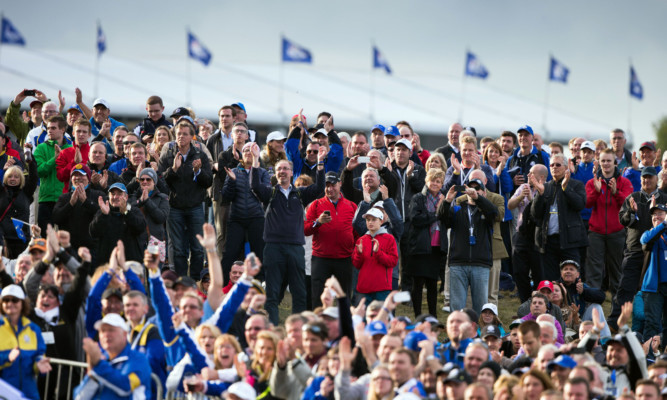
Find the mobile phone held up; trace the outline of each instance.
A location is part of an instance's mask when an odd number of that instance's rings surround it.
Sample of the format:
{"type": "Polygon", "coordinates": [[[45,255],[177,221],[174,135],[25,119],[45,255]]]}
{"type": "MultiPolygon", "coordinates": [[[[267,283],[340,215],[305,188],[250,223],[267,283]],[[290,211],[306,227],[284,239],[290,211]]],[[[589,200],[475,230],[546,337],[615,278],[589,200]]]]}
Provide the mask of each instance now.
{"type": "Polygon", "coordinates": [[[23,94],[27,97],[34,97],[36,95],[36,91],[34,90],[24,90],[23,94]]]}
{"type": "Polygon", "coordinates": [[[257,263],[257,258],[254,252],[250,252],[249,254],[248,252],[248,258],[251,264],[251,268],[254,270],[255,270],[259,267],[257,263]]]}
{"type": "Polygon", "coordinates": [[[411,297],[410,292],[406,291],[396,293],[393,297],[393,301],[396,303],[406,303],[411,301],[411,297]]]}

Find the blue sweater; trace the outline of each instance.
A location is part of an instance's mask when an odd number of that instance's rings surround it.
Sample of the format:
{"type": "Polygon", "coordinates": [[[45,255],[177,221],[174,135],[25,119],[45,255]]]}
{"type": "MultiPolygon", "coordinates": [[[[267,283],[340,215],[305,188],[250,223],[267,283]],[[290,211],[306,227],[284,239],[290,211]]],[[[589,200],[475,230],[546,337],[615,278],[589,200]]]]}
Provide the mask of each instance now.
{"type": "MultiPolygon", "coordinates": [[[[593,169],[594,165],[592,162],[588,163],[580,162],[577,167],[575,173],[570,176],[574,179],[581,181],[585,185],[589,180],[594,178],[593,169]]],[[[584,208],[581,213],[582,220],[587,221],[591,218],[592,208],[584,208]]]]}
{"type": "Polygon", "coordinates": [[[640,239],[640,241],[646,251],[650,251],[650,261],[645,273],[641,289],[642,292],[647,292],[656,293],[660,282],[667,282],[667,260],[665,260],[665,254],[667,254],[667,244],[665,240],[664,232],[667,227],[667,224],[662,223],[657,226],[643,233],[640,239]]]}

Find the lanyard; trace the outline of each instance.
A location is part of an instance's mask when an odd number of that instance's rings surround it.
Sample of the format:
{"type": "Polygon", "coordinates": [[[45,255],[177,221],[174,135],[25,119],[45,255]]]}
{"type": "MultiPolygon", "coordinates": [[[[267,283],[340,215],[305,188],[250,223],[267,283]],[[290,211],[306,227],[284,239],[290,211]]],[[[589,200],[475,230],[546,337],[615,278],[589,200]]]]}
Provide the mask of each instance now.
{"type": "Polygon", "coordinates": [[[470,233],[470,236],[473,237],[474,235],[473,216],[473,215],[475,212],[476,211],[471,211],[471,208],[469,204],[467,209],[469,218],[470,225],[469,229],[470,233]]]}
{"type": "MultiPolygon", "coordinates": [[[[131,349],[135,351],[137,347],[140,339],[144,332],[147,328],[149,324],[145,321],[145,316],[142,321],[143,323],[142,329],[141,329],[132,342],[131,349]]],[[[131,331],[130,334],[131,336],[131,331]]]]}
{"type": "Polygon", "coordinates": [[[467,174],[464,172],[464,168],[462,168],[461,171],[461,185],[463,185],[467,182],[470,175],[474,169],[475,168],[470,168],[467,174]]]}

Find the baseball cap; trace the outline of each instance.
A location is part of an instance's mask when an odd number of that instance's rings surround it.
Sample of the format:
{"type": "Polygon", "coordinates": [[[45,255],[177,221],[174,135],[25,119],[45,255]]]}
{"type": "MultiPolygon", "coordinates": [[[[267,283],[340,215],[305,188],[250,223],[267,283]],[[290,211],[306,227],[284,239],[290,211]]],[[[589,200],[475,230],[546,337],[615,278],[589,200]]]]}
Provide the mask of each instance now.
{"type": "Polygon", "coordinates": [[[549,362],[547,366],[547,370],[551,371],[555,365],[559,366],[563,368],[573,369],[577,366],[577,362],[571,357],[567,355],[561,355],[556,358],[550,362],[549,362]]]}
{"type": "Polygon", "coordinates": [[[465,308],[459,311],[466,313],[468,316],[471,322],[477,322],[479,319],[479,315],[471,308],[465,308]]]}
{"type": "Polygon", "coordinates": [[[46,240],[42,238],[37,238],[32,241],[32,242],[29,248],[29,252],[33,250],[39,250],[41,251],[46,252],[47,248],[46,247],[46,240]]]}
{"type": "Polygon", "coordinates": [[[488,336],[496,336],[494,337],[499,338],[501,337],[499,329],[496,325],[486,325],[488,326],[484,326],[481,330],[481,335],[480,335],[482,339],[486,338],[488,336]]]}
{"type": "Polygon", "coordinates": [[[392,125],[386,128],[385,127],[384,134],[386,136],[400,136],[400,133],[397,127],[392,125]]]}
{"type": "Polygon", "coordinates": [[[126,322],[119,314],[114,313],[110,313],[106,315],[101,319],[95,322],[94,326],[96,330],[100,330],[102,325],[105,324],[120,328],[126,332],[130,332],[128,326],[126,322]]]}
{"type": "Polygon", "coordinates": [[[519,127],[517,130],[517,134],[522,131],[525,131],[531,134],[531,135],[535,135],[534,134],[532,127],[528,125],[526,125],[519,127]]]}
{"type": "Polygon", "coordinates": [[[189,116],[190,114],[188,109],[184,107],[179,107],[175,109],[170,116],[170,118],[174,118],[182,116],[189,116]]]}
{"type": "Polygon", "coordinates": [[[110,109],[110,108],[107,101],[105,99],[101,98],[97,98],[93,103],[93,107],[98,106],[96,105],[101,105],[108,109],[110,109]]]}
{"type": "Polygon", "coordinates": [[[337,173],[332,171],[328,172],[327,172],[325,176],[325,182],[334,184],[339,182],[340,180],[337,173]]]}
{"type": "Polygon", "coordinates": [[[331,318],[335,319],[339,319],[339,309],[336,307],[328,307],[322,312],[322,316],[330,317],[331,318]]]}
{"type": "Polygon", "coordinates": [[[327,131],[323,128],[320,128],[311,135],[312,138],[314,138],[319,135],[323,135],[326,136],[328,135],[327,131]]]}
{"type": "Polygon", "coordinates": [[[370,131],[371,133],[375,130],[379,130],[384,134],[386,130],[386,129],[383,125],[379,124],[377,124],[373,126],[370,131]]]}
{"type": "Polygon", "coordinates": [[[488,303],[484,304],[481,310],[481,311],[488,310],[492,311],[494,314],[494,315],[498,316],[498,309],[496,305],[492,303],[488,303]]]}
{"type": "Polygon", "coordinates": [[[118,289],[111,288],[107,288],[103,293],[102,295],[102,299],[107,299],[110,297],[114,296],[118,298],[122,301],[122,294],[120,290],[118,289]]]}
{"type": "Polygon", "coordinates": [[[266,140],[267,143],[276,140],[284,140],[287,138],[286,137],[282,132],[278,131],[274,131],[270,133],[269,133],[266,140]]]}
{"type": "Polygon", "coordinates": [[[510,330],[517,326],[522,325],[520,324],[524,321],[520,319],[515,319],[509,324],[509,328],[510,330]]]}
{"type": "Polygon", "coordinates": [[[640,145],[639,150],[640,150],[646,147],[653,151],[656,151],[656,147],[654,143],[651,141],[647,141],[645,142],[644,142],[640,145]]]}
{"type": "Polygon", "coordinates": [[[109,187],[108,192],[111,192],[111,190],[116,189],[120,190],[126,193],[127,194],[128,192],[124,184],[118,182],[113,184],[109,187]]]}
{"type": "Polygon", "coordinates": [[[227,390],[227,394],[232,394],[238,397],[243,400],[256,400],[256,391],[252,386],[245,382],[241,381],[242,382],[237,382],[231,385],[227,390]]]}
{"type": "MultiPolygon", "coordinates": [[[[561,261],[559,268],[561,269],[565,267],[567,265],[573,265],[578,269],[580,269],[580,266],[578,262],[574,260],[566,260],[562,262],[561,261]]],[[[552,286],[552,290],[553,292],[553,288],[552,286]]]]}
{"type": "Polygon", "coordinates": [[[657,172],[655,168],[651,166],[647,166],[642,169],[641,176],[657,176],[657,172]]]}
{"type": "Polygon", "coordinates": [[[25,299],[25,294],[23,290],[20,286],[15,284],[11,284],[2,289],[2,291],[0,295],[0,298],[3,298],[7,296],[10,296],[23,300],[25,299]]]}
{"type": "Polygon", "coordinates": [[[252,282],[252,287],[257,290],[260,294],[266,294],[265,290],[260,281],[256,279],[253,279],[252,282]]]}
{"type": "Polygon", "coordinates": [[[656,210],[661,210],[667,212],[667,205],[663,204],[656,204],[656,205],[650,208],[650,214],[651,214],[656,210]]]}
{"type": "Polygon", "coordinates": [[[237,107],[241,109],[245,112],[246,112],[246,109],[243,103],[239,102],[237,102],[230,105],[233,107],[237,107]]]}
{"type": "Polygon", "coordinates": [[[502,372],[501,367],[499,364],[493,361],[489,360],[487,360],[480,365],[479,370],[486,368],[490,369],[494,374],[496,378],[496,379],[500,376],[502,372]]]}
{"type": "Polygon", "coordinates": [[[200,280],[203,280],[206,276],[210,275],[209,270],[208,268],[203,268],[200,274],[200,280]]]}
{"type": "Polygon", "coordinates": [[[428,338],[423,332],[419,331],[410,331],[405,337],[403,344],[406,348],[412,351],[417,352],[421,350],[418,343],[424,340],[428,340],[428,338]]]}
{"type": "Polygon", "coordinates": [[[437,319],[437,318],[430,314],[422,314],[417,317],[415,321],[415,325],[421,323],[427,322],[431,324],[432,326],[444,328],[444,324],[437,319]]]}
{"type": "Polygon", "coordinates": [[[68,113],[73,110],[77,111],[82,114],[83,114],[82,110],[81,109],[78,105],[79,104],[73,104],[67,109],[67,113],[68,113]]]}
{"type": "Polygon", "coordinates": [[[380,335],[386,335],[388,332],[386,325],[381,321],[374,321],[367,325],[365,329],[365,333],[371,336],[380,335]]]}
{"type": "Polygon", "coordinates": [[[179,278],[174,281],[173,285],[174,287],[179,284],[184,286],[187,287],[192,287],[190,288],[196,287],[196,283],[193,279],[188,276],[180,276],[179,278]]]}
{"type": "Polygon", "coordinates": [[[590,141],[585,141],[581,144],[580,149],[581,150],[582,150],[586,148],[595,152],[596,150],[595,145],[590,141]]]}
{"type": "Polygon", "coordinates": [[[412,146],[411,142],[404,138],[401,139],[395,142],[396,147],[397,146],[400,145],[404,145],[408,150],[412,151],[412,146]]]}
{"type": "Polygon", "coordinates": [[[464,369],[457,367],[451,369],[443,379],[443,383],[464,383],[468,384],[472,383],[472,379],[468,373],[464,369]]]}
{"type": "Polygon", "coordinates": [[[552,293],[554,291],[554,287],[552,282],[547,280],[544,280],[539,283],[537,290],[539,291],[544,288],[548,288],[552,293]]]}
{"type": "Polygon", "coordinates": [[[379,219],[383,219],[383,214],[380,210],[375,208],[370,208],[362,217],[364,218],[369,215],[379,219]]]}
{"type": "Polygon", "coordinates": [[[91,172],[88,166],[79,163],[74,166],[71,171],[70,176],[71,177],[76,172],[80,173],[87,176],[90,180],[91,174],[91,172]]]}
{"type": "Polygon", "coordinates": [[[34,100],[30,102],[29,107],[32,108],[33,108],[35,104],[38,104],[43,105],[43,102],[39,100],[34,100]]]}

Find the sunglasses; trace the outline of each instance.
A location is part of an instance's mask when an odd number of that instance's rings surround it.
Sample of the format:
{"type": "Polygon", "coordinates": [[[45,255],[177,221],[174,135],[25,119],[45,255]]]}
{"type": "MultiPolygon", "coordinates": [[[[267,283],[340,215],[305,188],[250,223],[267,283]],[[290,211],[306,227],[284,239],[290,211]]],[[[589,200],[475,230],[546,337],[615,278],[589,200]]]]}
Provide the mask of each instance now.
{"type": "Polygon", "coordinates": [[[150,178],[140,178],[140,182],[145,182],[152,181],[152,179],[150,178]]]}
{"type": "Polygon", "coordinates": [[[316,150],[307,150],[307,153],[310,154],[314,153],[318,153],[318,151],[316,150]]]}
{"type": "Polygon", "coordinates": [[[9,303],[9,302],[13,303],[17,303],[21,302],[21,300],[17,298],[13,297],[4,297],[3,299],[2,297],[2,302],[5,303],[9,303]]]}
{"type": "Polygon", "coordinates": [[[131,141],[124,141],[121,143],[125,146],[127,145],[131,145],[137,142],[131,141]]]}

